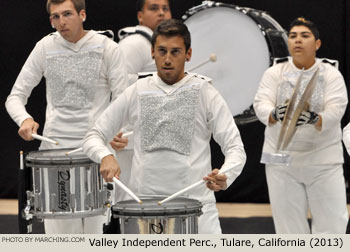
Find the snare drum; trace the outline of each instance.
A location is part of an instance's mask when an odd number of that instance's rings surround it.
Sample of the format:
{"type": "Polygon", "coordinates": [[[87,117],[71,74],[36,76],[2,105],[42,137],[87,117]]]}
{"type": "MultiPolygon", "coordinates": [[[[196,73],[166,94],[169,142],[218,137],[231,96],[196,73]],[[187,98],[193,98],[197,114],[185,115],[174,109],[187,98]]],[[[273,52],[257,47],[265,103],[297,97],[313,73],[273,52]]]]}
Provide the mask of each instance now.
{"type": "Polygon", "coordinates": [[[193,199],[183,198],[176,198],[161,205],[157,203],[166,197],[153,197],[151,198],[142,198],[143,204],[139,204],[133,200],[121,201],[112,207],[113,218],[120,218],[120,228],[122,234],[198,234],[198,218],[202,213],[201,209],[203,205],[198,201],[193,199]]]}
{"type": "Polygon", "coordinates": [[[103,179],[99,172],[99,165],[90,160],[83,152],[79,152],[68,155],[65,153],[73,149],[58,149],[54,150],[34,151],[25,156],[26,166],[32,168],[32,191],[27,193],[33,215],[39,218],[80,218],[94,216],[104,214],[107,209],[105,205],[107,201],[107,190],[103,183],[103,179]]]}
{"type": "Polygon", "coordinates": [[[252,108],[253,101],[262,76],[265,70],[272,65],[274,58],[278,58],[288,56],[287,36],[281,26],[270,16],[267,13],[248,8],[243,8],[228,4],[218,3],[211,1],[205,1],[200,5],[189,9],[183,17],[184,22],[188,27],[191,34],[192,44],[193,51],[191,61],[187,63],[186,70],[190,69],[209,59],[210,55],[214,53],[217,57],[216,62],[210,62],[192,71],[209,77],[213,80],[213,84],[223,96],[236,120],[236,124],[246,124],[257,120],[254,112],[252,108]],[[247,110],[248,107],[251,111],[247,110]]]}

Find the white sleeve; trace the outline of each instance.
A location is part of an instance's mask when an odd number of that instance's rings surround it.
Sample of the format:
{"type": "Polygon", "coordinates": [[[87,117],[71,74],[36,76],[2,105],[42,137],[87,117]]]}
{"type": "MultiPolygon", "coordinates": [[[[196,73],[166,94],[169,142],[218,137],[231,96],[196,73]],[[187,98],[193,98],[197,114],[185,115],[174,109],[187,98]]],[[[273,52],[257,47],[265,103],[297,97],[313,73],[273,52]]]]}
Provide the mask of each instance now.
{"type": "Polygon", "coordinates": [[[39,84],[44,74],[45,54],[43,50],[42,43],[38,42],[30,54],[20,72],[13,87],[9,96],[8,96],[5,104],[7,111],[11,117],[16,123],[20,127],[23,121],[28,118],[32,118],[32,116],[26,111],[25,106],[32,91],[34,87],[39,84]]]}
{"type": "Polygon", "coordinates": [[[144,66],[148,64],[149,55],[151,55],[151,48],[148,41],[139,34],[134,34],[136,35],[131,35],[127,37],[120,41],[120,46],[122,50],[126,60],[126,68],[129,76],[130,84],[134,83],[138,78],[138,73],[143,71],[144,66]]]}
{"type": "Polygon", "coordinates": [[[101,115],[97,120],[94,125],[87,133],[83,141],[83,149],[87,156],[97,163],[101,163],[102,158],[113,153],[110,150],[107,146],[116,134],[127,121],[127,111],[128,107],[125,92],[112,103],[109,106],[101,115]]]}
{"type": "Polygon", "coordinates": [[[345,112],[346,107],[348,102],[347,96],[347,92],[344,80],[342,76],[338,70],[331,68],[325,77],[324,106],[324,110],[319,113],[322,117],[322,130],[331,129],[339,124],[345,112]]]}
{"type": "Polygon", "coordinates": [[[254,104],[253,104],[255,112],[258,118],[263,124],[268,125],[269,118],[271,111],[275,108],[276,104],[276,100],[278,87],[278,73],[275,67],[266,70],[263,75],[256,94],[254,100],[254,104]]]}
{"type": "Polygon", "coordinates": [[[104,52],[104,58],[106,62],[107,68],[107,74],[108,82],[110,86],[112,94],[112,102],[129,86],[129,81],[125,65],[125,58],[122,51],[120,46],[112,40],[108,39],[107,38],[106,49],[104,52]]]}
{"type": "Polygon", "coordinates": [[[344,127],[343,132],[343,141],[347,151],[350,156],[350,123],[349,123],[344,127]]]}
{"type": "Polygon", "coordinates": [[[227,179],[227,185],[230,186],[235,179],[239,176],[243,168],[246,161],[246,156],[241,138],[240,133],[235,123],[231,112],[228,106],[221,95],[210,85],[208,85],[209,92],[210,96],[208,98],[208,121],[213,133],[213,137],[216,142],[220,145],[222,151],[225,156],[225,161],[221,168],[221,172],[222,171],[233,168],[233,169],[226,173],[227,179]]]}

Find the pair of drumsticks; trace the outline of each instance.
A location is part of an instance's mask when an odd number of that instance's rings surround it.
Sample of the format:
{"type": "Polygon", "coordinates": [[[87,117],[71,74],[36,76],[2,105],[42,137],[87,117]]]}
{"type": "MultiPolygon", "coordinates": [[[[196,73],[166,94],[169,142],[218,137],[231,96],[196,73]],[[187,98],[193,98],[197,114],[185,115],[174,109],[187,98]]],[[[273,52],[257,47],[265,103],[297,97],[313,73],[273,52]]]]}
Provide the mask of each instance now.
{"type": "MultiPolygon", "coordinates": [[[[181,190],[158,202],[158,205],[160,205],[173,199],[176,197],[181,195],[201,185],[206,183],[208,181],[202,180],[199,181],[181,190]]],[[[134,200],[140,204],[142,204],[142,200],[141,200],[128,188],[121,182],[116,178],[114,176],[113,180],[118,186],[131,196],[134,200]]],[[[238,167],[241,164],[238,164],[229,168],[225,169],[219,171],[219,174],[224,174],[238,167]]]]}
{"type": "MultiPolygon", "coordinates": [[[[205,180],[201,180],[179,191],[159,202],[157,203],[160,205],[178,196],[183,194],[200,185],[205,183],[206,181],[205,180]]],[[[117,185],[127,193],[140,204],[142,204],[142,202],[129,188],[124,185],[121,181],[114,177],[113,180],[117,185]]],[[[213,52],[208,59],[198,64],[190,69],[189,71],[192,71],[210,62],[215,62],[217,59],[216,55],[213,52]]],[[[41,136],[36,134],[32,134],[32,138],[42,141],[44,141],[58,145],[59,144],[58,142],[46,137],[41,136]]],[[[65,155],[69,155],[83,150],[82,147],[81,147],[65,153],[67,154],[65,155]]],[[[220,170],[219,174],[223,174],[236,167],[231,167],[233,168],[227,169],[228,170],[221,172],[220,170]]],[[[123,135],[125,138],[133,133],[132,131],[124,134],[123,135]]],[[[22,168],[23,160],[23,152],[21,152],[21,166],[22,168]]]]}

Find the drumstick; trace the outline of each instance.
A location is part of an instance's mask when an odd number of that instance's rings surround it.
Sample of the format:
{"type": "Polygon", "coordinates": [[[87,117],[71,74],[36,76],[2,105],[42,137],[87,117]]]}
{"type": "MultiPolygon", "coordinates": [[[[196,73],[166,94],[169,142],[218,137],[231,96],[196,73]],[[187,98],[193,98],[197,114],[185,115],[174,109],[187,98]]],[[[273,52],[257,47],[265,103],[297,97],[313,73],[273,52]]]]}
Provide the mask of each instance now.
{"type": "MultiPolygon", "coordinates": [[[[202,184],[204,184],[208,181],[202,180],[199,181],[175,193],[161,201],[158,202],[158,205],[160,205],[180,195],[185,193],[190,190],[202,184]]],[[[233,169],[238,168],[236,167],[240,165],[236,165],[224,171],[222,171],[220,170],[218,174],[224,174],[233,169]]]]}
{"type": "Polygon", "coordinates": [[[208,181],[202,180],[199,181],[181,190],[176,193],[175,193],[161,201],[158,202],[158,205],[160,205],[168,201],[169,201],[178,196],[185,193],[190,190],[202,184],[204,184],[208,181]]]}
{"type": "Polygon", "coordinates": [[[217,57],[215,53],[214,53],[210,54],[210,55],[209,59],[206,60],[201,63],[200,63],[193,67],[188,70],[188,72],[190,72],[208,63],[209,62],[215,62],[217,59],[217,57]]]}
{"type": "Polygon", "coordinates": [[[23,155],[23,151],[20,151],[20,170],[24,170],[24,164],[23,155]]]}
{"type": "Polygon", "coordinates": [[[83,151],[83,148],[81,147],[76,149],[75,149],[71,151],[64,153],[67,155],[68,155],[78,152],[83,151]]]}
{"type": "Polygon", "coordinates": [[[32,137],[35,139],[42,141],[44,141],[52,143],[57,145],[59,144],[58,142],[53,140],[46,137],[45,137],[32,133],[32,137]]]}
{"type": "MultiPolygon", "coordinates": [[[[64,153],[67,155],[68,155],[78,152],[83,151],[83,148],[81,147],[76,149],[75,149],[71,151],[64,153]]],[[[129,132],[128,132],[122,135],[122,137],[127,137],[133,134],[135,132],[131,131],[129,132]]]]}
{"type": "Polygon", "coordinates": [[[130,132],[123,133],[122,137],[127,137],[133,134],[135,132],[131,131],[128,131],[130,132]]]}
{"type": "Polygon", "coordinates": [[[119,180],[117,178],[113,177],[113,181],[120,187],[128,194],[140,204],[142,204],[142,201],[128,188],[119,180]]]}

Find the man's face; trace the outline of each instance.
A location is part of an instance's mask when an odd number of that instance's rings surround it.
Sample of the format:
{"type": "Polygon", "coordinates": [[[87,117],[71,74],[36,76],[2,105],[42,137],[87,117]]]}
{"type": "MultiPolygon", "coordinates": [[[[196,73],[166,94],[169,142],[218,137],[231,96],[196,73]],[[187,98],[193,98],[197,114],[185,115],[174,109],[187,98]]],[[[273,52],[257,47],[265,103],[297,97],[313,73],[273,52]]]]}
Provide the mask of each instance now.
{"type": "Polygon", "coordinates": [[[316,40],[315,37],[309,28],[305,26],[301,25],[302,26],[295,26],[290,30],[288,38],[288,45],[289,51],[292,57],[298,57],[308,59],[314,58],[317,51],[321,44],[320,40],[316,40]]]}
{"type": "Polygon", "coordinates": [[[185,76],[184,69],[185,61],[189,61],[191,57],[192,51],[190,47],[187,53],[185,47],[184,40],[181,36],[177,36],[167,37],[162,35],[158,35],[156,39],[154,47],[152,47],[152,56],[154,57],[157,67],[158,75],[163,81],[169,85],[171,85],[181,80],[185,76]]]}
{"type": "Polygon", "coordinates": [[[164,20],[171,19],[171,14],[169,5],[168,0],[146,0],[144,5],[143,10],[138,12],[138,20],[140,24],[148,27],[152,30],[154,30],[157,26],[160,23],[164,20]]]}
{"type": "Polygon", "coordinates": [[[70,0],[66,0],[66,1],[60,4],[51,4],[50,9],[50,21],[53,26],[61,35],[64,38],[68,41],[74,43],[76,42],[84,35],[83,22],[85,20],[86,16],[85,10],[81,10],[79,14],[77,12],[73,4],[70,0]]]}

